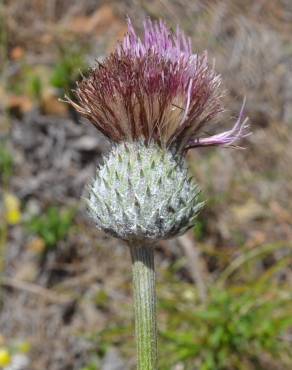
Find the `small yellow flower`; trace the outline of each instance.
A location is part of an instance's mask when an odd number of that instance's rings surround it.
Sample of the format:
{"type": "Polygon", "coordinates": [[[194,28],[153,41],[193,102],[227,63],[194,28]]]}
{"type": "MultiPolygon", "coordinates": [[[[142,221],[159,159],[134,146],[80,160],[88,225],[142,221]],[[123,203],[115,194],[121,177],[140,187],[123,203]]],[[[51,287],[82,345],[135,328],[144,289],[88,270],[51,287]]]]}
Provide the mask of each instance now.
{"type": "Polygon", "coordinates": [[[19,199],[14,195],[10,193],[6,192],[8,193],[4,193],[3,200],[4,200],[5,212],[5,218],[8,224],[10,225],[14,225],[18,224],[21,220],[21,216],[20,203],[19,199]]]}
{"type": "Polygon", "coordinates": [[[31,348],[31,346],[29,342],[21,342],[20,344],[19,342],[18,348],[19,352],[23,353],[25,354],[29,352],[31,348]]]}
{"type": "Polygon", "coordinates": [[[12,359],[10,354],[8,350],[4,348],[0,348],[0,366],[3,367],[8,366],[11,362],[12,359]]]}

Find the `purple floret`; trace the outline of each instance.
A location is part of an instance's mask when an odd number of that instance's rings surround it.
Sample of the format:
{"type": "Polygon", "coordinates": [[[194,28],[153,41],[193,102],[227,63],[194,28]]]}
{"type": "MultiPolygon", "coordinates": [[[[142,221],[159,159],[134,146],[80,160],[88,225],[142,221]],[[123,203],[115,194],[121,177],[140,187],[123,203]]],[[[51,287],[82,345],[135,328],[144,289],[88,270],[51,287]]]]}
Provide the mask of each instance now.
{"type": "Polygon", "coordinates": [[[191,41],[178,27],[176,32],[171,32],[163,21],[153,21],[146,19],[144,23],[144,37],[140,38],[136,33],[130,20],[128,20],[128,31],[123,40],[117,45],[116,50],[107,57],[92,70],[88,78],[84,79],[77,87],[76,93],[79,103],[68,100],[80,113],[86,117],[106,136],[111,140],[115,142],[140,140],[153,141],[172,148],[178,152],[184,152],[190,148],[202,146],[234,146],[242,138],[248,135],[248,126],[242,109],[235,125],[231,130],[208,137],[201,137],[201,133],[206,125],[223,111],[221,83],[221,77],[209,64],[206,52],[200,55],[192,53],[191,41]]]}

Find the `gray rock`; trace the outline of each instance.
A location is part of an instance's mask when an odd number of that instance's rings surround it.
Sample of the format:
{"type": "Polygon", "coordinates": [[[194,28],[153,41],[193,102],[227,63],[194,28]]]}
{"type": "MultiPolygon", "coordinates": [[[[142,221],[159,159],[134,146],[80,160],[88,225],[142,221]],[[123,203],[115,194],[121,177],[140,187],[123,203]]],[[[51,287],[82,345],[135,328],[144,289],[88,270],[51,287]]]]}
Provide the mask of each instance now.
{"type": "Polygon", "coordinates": [[[115,348],[114,349],[113,347],[109,349],[106,354],[102,364],[101,370],[127,370],[127,368],[123,360],[120,355],[119,351],[115,348]]]}

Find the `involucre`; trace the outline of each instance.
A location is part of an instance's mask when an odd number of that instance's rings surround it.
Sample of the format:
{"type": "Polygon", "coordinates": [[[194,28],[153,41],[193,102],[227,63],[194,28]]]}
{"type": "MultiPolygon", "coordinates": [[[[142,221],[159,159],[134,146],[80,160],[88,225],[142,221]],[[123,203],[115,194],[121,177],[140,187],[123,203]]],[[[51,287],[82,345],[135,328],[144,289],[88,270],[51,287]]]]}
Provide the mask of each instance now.
{"type": "Polygon", "coordinates": [[[198,201],[199,190],[190,177],[184,157],[179,156],[153,142],[145,145],[142,141],[118,144],[104,161],[104,163],[97,172],[96,177],[90,188],[88,204],[92,217],[95,221],[98,228],[105,230],[114,236],[129,241],[145,240],[149,242],[172,237],[181,234],[194,225],[195,219],[204,203],[198,201]]]}

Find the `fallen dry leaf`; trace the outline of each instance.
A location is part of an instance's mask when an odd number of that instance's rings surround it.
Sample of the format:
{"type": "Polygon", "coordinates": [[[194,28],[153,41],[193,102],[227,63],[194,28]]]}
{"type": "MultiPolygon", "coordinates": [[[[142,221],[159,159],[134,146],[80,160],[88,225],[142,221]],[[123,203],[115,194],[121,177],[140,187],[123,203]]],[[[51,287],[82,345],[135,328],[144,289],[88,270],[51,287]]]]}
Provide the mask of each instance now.
{"type": "Polygon", "coordinates": [[[46,246],[44,240],[41,238],[37,237],[32,240],[26,245],[26,249],[36,254],[41,254],[44,250],[46,246]]]}
{"type": "Polygon", "coordinates": [[[247,223],[254,220],[258,218],[266,217],[267,216],[267,212],[261,205],[254,201],[254,200],[250,199],[245,203],[241,205],[237,205],[231,208],[231,211],[235,217],[238,222],[243,223],[247,223]]]}
{"type": "Polygon", "coordinates": [[[115,15],[112,6],[105,4],[98,8],[94,13],[89,16],[77,16],[70,20],[69,24],[67,24],[67,28],[70,29],[70,32],[83,35],[100,36],[105,31],[112,30],[116,34],[117,38],[121,38],[127,30],[126,23],[122,21],[115,15]]]}
{"type": "Polygon", "coordinates": [[[17,46],[13,48],[10,53],[10,56],[12,60],[17,61],[23,58],[24,54],[25,54],[25,50],[21,47],[19,46],[17,46]]]}
{"type": "Polygon", "coordinates": [[[45,92],[42,98],[41,105],[41,107],[44,113],[50,115],[55,115],[63,117],[66,117],[68,113],[68,105],[63,103],[59,101],[59,97],[52,91],[50,90],[46,92],[45,92]]]}
{"type": "Polygon", "coordinates": [[[7,108],[11,110],[17,110],[23,113],[26,113],[32,110],[33,106],[33,102],[32,101],[29,97],[25,96],[21,96],[13,95],[11,96],[9,96],[7,100],[7,108]]]}

